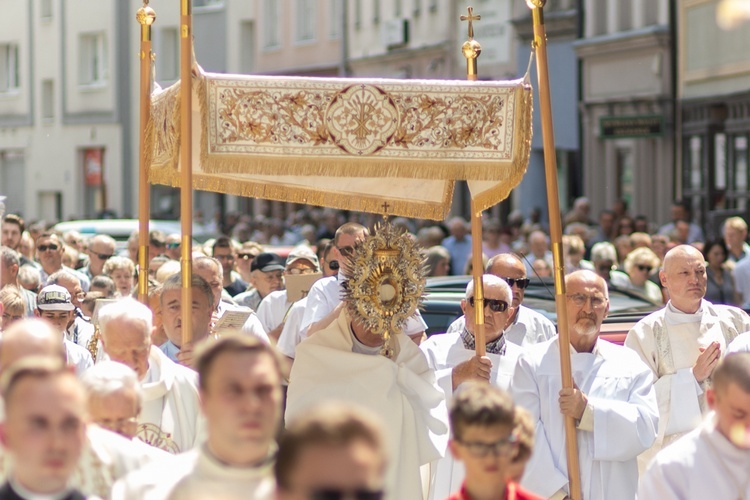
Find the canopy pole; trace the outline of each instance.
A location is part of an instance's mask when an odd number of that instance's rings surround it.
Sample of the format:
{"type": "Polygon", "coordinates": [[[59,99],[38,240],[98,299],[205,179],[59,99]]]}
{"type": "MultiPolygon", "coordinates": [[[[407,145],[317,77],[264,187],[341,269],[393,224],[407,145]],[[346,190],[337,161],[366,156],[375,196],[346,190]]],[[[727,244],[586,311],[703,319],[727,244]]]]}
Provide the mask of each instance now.
{"type": "Polygon", "coordinates": [[[180,86],[181,126],[180,166],[181,170],[181,183],[180,210],[182,238],[181,245],[181,271],[182,281],[181,308],[182,344],[184,345],[192,341],[192,255],[192,221],[193,217],[192,208],[193,199],[192,192],[192,19],[192,0],[181,0],[180,86]]]}
{"type": "MultiPolygon", "coordinates": [[[[472,265],[472,272],[474,284],[475,344],[476,356],[482,356],[486,355],[486,338],[485,333],[484,310],[483,282],[482,277],[484,270],[482,255],[482,233],[481,210],[477,210],[475,202],[472,197],[471,204],[472,265]]],[[[481,53],[481,45],[474,38],[473,22],[480,20],[482,16],[473,14],[473,9],[470,5],[467,9],[468,15],[459,16],[461,21],[468,21],[468,40],[462,44],[462,53],[467,61],[467,80],[476,82],[478,73],[477,59],[481,53]]]]}
{"type": "Polygon", "coordinates": [[[149,265],[148,258],[150,207],[150,188],[148,180],[148,171],[146,145],[146,130],[150,116],[152,68],[152,25],[155,21],[156,17],[155,11],[149,6],[149,0],[144,0],[144,5],[136,12],[136,19],[141,26],[140,54],[140,99],[139,162],[139,241],[138,262],[139,266],[138,281],[138,300],[148,306],[148,271],[149,265]]]}
{"type": "MultiPolygon", "coordinates": [[[[562,247],[562,225],[559,200],[556,157],[549,82],[546,33],[544,23],[543,10],[546,0],[527,0],[527,5],[531,8],[534,34],[533,48],[536,52],[537,69],[546,183],[551,238],[554,263],[554,272],[555,294],[562,384],[562,388],[573,388],[566,300],[566,291],[564,279],[564,263],[562,247]]],[[[574,417],[566,416],[565,423],[567,468],[569,481],[569,495],[574,500],[581,500],[580,472],[576,432],[576,423],[574,417]]]]}

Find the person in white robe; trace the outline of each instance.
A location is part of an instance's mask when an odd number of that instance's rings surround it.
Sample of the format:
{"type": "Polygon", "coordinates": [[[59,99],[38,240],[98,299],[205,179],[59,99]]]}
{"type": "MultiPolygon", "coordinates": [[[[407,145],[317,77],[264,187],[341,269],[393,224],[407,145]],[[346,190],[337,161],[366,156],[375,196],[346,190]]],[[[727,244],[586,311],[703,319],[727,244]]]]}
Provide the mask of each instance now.
{"type": "Polygon", "coordinates": [[[281,370],[277,356],[270,346],[257,339],[245,336],[228,335],[203,346],[196,363],[199,372],[201,410],[207,421],[207,438],[201,445],[166,462],[155,463],[129,475],[113,487],[112,499],[166,499],[197,500],[212,499],[231,500],[238,499],[270,500],[274,498],[275,484],[272,471],[277,450],[275,437],[280,425],[282,412],[281,370]]]}
{"type": "MultiPolygon", "coordinates": [[[[546,341],[552,338],[557,334],[555,326],[547,317],[523,305],[525,290],[529,283],[526,272],[526,265],[513,253],[502,253],[493,257],[488,261],[485,272],[506,281],[512,290],[513,298],[513,313],[503,334],[506,341],[523,347],[546,341]]],[[[463,331],[466,323],[465,316],[461,316],[448,327],[447,333],[459,332],[463,331]]]]}
{"type": "MultiPolygon", "coordinates": [[[[464,330],[460,332],[433,335],[420,345],[420,349],[425,353],[429,365],[435,371],[438,383],[445,393],[446,403],[449,407],[454,393],[463,382],[473,379],[487,381],[504,390],[508,390],[518,358],[524,350],[520,347],[507,341],[503,332],[510,318],[514,313],[512,305],[512,292],[507,282],[493,275],[483,274],[486,355],[482,357],[476,356],[475,328],[474,280],[470,281],[466,289],[466,299],[461,301],[461,306],[467,320],[464,330]]],[[[461,488],[466,473],[462,463],[453,459],[452,454],[446,452],[444,457],[438,461],[430,490],[430,499],[443,500],[461,488]]]]}
{"type": "MultiPolygon", "coordinates": [[[[261,302],[257,311],[257,315],[265,331],[274,341],[278,341],[286,320],[295,301],[289,300],[286,289],[270,292],[261,302]]],[[[300,245],[292,250],[287,258],[284,271],[284,277],[295,275],[308,274],[320,272],[319,260],[316,254],[306,245],[300,245]]]]}
{"type": "Polygon", "coordinates": [[[301,327],[307,304],[307,297],[304,297],[293,304],[288,313],[285,321],[276,347],[279,352],[291,360],[295,359],[296,346],[305,338],[302,334],[306,333],[301,327]]]}
{"type": "Polygon", "coordinates": [[[657,454],[640,480],[637,498],[641,500],[689,500],[750,498],[750,397],[750,352],[727,354],[715,369],[712,378],[712,386],[706,389],[706,402],[713,411],[700,426],[662,450],[657,454]]]}
{"type": "Polygon", "coordinates": [[[638,460],[641,472],[660,449],[698,426],[707,411],[704,402],[704,392],[712,372],[734,338],[750,329],[750,317],[741,309],[731,306],[712,304],[704,300],[707,284],[705,260],[701,252],[689,245],[680,245],[667,252],[660,275],[661,282],[668,290],[670,299],[666,306],[640,320],[628,333],[624,345],[636,352],[652,371],[660,413],[659,434],[653,447],[638,460]]]}
{"type": "Polygon", "coordinates": [[[143,394],[143,404],[138,419],[137,438],[153,446],[174,454],[184,452],[194,447],[201,438],[203,423],[200,414],[196,371],[170,361],[157,347],[149,344],[153,329],[151,312],[146,306],[131,298],[126,298],[102,308],[99,314],[102,348],[111,360],[128,366],[138,374],[143,394]]]}
{"type": "Polygon", "coordinates": [[[656,437],[659,416],[650,370],[632,350],[599,339],[600,327],[609,310],[607,283],[592,271],[582,270],[566,275],[568,326],[571,344],[570,351],[574,389],[562,389],[559,340],[555,339],[531,347],[520,357],[511,385],[511,390],[516,404],[527,409],[536,421],[536,432],[534,449],[521,483],[527,489],[546,498],[562,498],[569,494],[564,422],[566,416],[576,419],[579,463],[581,474],[582,497],[588,500],[632,500],[636,493],[638,477],[637,456],[652,445],[656,437]]]}
{"type": "MultiPolygon", "coordinates": [[[[302,322],[300,336],[306,337],[332,323],[337,315],[334,311],[341,302],[343,291],[343,283],[347,280],[345,270],[349,264],[349,257],[353,252],[355,245],[366,237],[368,233],[367,229],[359,224],[350,222],[343,225],[336,230],[332,251],[333,259],[339,262],[339,272],[336,276],[320,279],[314,284],[310,290],[302,322]]],[[[427,326],[417,310],[408,320],[402,331],[419,345],[427,326]]]]}
{"type": "MultiPolygon", "coordinates": [[[[112,487],[116,480],[148,463],[154,457],[144,455],[132,442],[95,424],[89,424],[86,429],[86,438],[80,458],[72,476],[70,484],[85,495],[102,498],[108,498],[112,487]]],[[[31,355],[58,357],[65,360],[65,352],[59,342],[59,333],[46,322],[35,319],[27,319],[15,323],[2,334],[0,353],[0,373],[18,360],[31,355]]],[[[0,448],[0,481],[4,481],[12,465],[10,457],[0,448]]],[[[0,419],[4,412],[0,401],[0,419]]]]}
{"type": "Polygon", "coordinates": [[[365,330],[362,324],[351,320],[347,310],[342,308],[338,317],[326,328],[310,336],[298,345],[292,370],[287,398],[286,420],[290,421],[316,404],[329,400],[357,403],[370,409],[383,419],[387,431],[386,442],[390,460],[386,474],[387,498],[398,500],[413,500],[422,498],[427,489],[421,476],[420,467],[440,458],[447,445],[448,432],[445,396],[436,383],[434,373],[430,368],[424,355],[410,339],[401,333],[390,338],[394,352],[392,360],[380,354],[383,338],[365,330]]]}

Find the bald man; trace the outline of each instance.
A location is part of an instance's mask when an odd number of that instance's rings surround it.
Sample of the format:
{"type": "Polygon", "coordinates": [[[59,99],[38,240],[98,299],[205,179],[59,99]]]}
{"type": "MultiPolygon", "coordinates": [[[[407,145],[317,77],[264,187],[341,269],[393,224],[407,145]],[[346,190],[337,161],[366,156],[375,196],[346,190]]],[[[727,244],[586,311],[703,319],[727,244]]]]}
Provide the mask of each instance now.
{"type": "MultiPolygon", "coordinates": [[[[491,258],[486,266],[485,273],[495,276],[506,282],[510,286],[512,293],[512,312],[502,336],[509,342],[524,347],[549,340],[556,335],[555,325],[546,317],[530,308],[522,305],[526,289],[530,281],[527,277],[526,265],[513,253],[502,253],[491,258]]],[[[447,333],[463,332],[466,324],[465,316],[461,316],[449,326],[447,333]]]]}
{"type": "Polygon", "coordinates": [[[643,471],[650,459],[659,449],[699,426],[704,415],[708,410],[705,404],[704,393],[713,370],[725,353],[729,343],[742,332],[750,331],[750,318],[743,310],[731,306],[711,304],[704,299],[707,283],[705,259],[699,250],[689,245],[680,245],[666,253],[660,277],[662,285],[668,290],[670,299],[666,306],[639,321],[629,332],[624,345],[634,350],[653,371],[660,415],[658,438],[652,449],[641,457],[639,465],[643,471]]]}
{"type": "Polygon", "coordinates": [[[562,388],[560,373],[560,348],[557,338],[528,348],[518,361],[511,386],[515,403],[530,412],[536,424],[536,435],[533,453],[523,476],[522,486],[545,498],[562,498],[570,494],[565,456],[566,440],[564,429],[564,416],[572,417],[576,422],[581,478],[582,497],[591,500],[631,500],[635,497],[638,479],[637,456],[651,446],[655,439],[658,423],[658,410],[650,370],[632,350],[599,339],[601,325],[609,310],[608,288],[605,280],[592,271],[580,270],[565,277],[568,328],[570,336],[570,355],[574,388],[562,388]]]}
{"type": "MultiPolygon", "coordinates": [[[[134,447],[131,442],[116,434],[105,430],[95,425],[88,425],[86,432],[87,439],[71,481],[71,486],[81,491],[84,495],[104,498],[108,498],[110,490],[115,481],[130,472],[148,463],[148,457],[143,455],[140,450],[134,447]]],[[[60,341],[60,334],[46,322],[38,319],[25,319],[15,323],[3,333],[0,343],[0,376],[11,365],[22,359],[33,356],[46,356],[66,361],[66,352],[60,341]]],[[[7,473],[10,469],[9,458],[0,451],[0,481],[4,481],[7,473]]]]}

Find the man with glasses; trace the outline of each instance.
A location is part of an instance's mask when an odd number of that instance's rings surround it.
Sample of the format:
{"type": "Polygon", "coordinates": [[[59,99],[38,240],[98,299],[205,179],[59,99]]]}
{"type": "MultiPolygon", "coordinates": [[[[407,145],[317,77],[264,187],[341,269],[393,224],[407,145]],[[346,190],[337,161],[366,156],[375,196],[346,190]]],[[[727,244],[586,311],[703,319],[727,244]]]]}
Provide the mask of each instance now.
{"type": "Polygon", "coordinates": [[[131,298],[125,298],[102,308],[99,314],[102,348],[111,360],[127,366],[135,372],[143,390],[143,405],[138,414],[135,436],[148,444],[174,454],[187,451],[197,444],[204,425],[199,416],[199,404],[196,372],[188,368],[173,362],[156,346],[151,345],[152,314],[148,307],[131,298]]]}
{"type": "Polygon", "coordinates": [[[240,294],[234,297],[238,305],[249,307],[254,311],[258,311],[261,301],[271,293],[284,288],[283,276],[284,266],[283,260],[277,255],[273,253],[263,252],[253,259],[251,266],[251,279],[250,283],[254,288],[251,290],[240,294]]]}
{"type": "Polygon", "coordinates": [[[642,457],[639,464],[644,470],[655,453],[681,436],[698,427],[708,410],[705,403],[704,392],[710,385],[710,378],[714,369],[726,352],[728,344],[741,333],[750,331],[750,318],[743,310],[732,306],[712,304],[704,299],[707,287],[706,261],[701,252],[690,245],[680,245],[667,252],[659,275],[663,286],[668,290],[669,300],[665,307],[641,319],[629,332],[624,345],[634,350],[651,369],[659,405],[660,421],[658,438],[652,449],[642,457]]]}
{"type": "Polygon", "coordinates": [[[42,283],[46,283],[49,276],[57,271],[64,270],[69,272],[76,276],[80,281],[84,293],[87,292],[90,286],[90,280],[86,275],[80,272],[63,265],[62,260],[64,250],[63,245],[57,234],[49,232],[44,232],[36,239],[36,246],[37,258],[42,268],[40,272],[42,283]]]}
{"type": "Polygon", "coordinates": [[[80,270],[84,274],[91,280],[95,277],[103,274],[103,268],[108,259],[115,255],[116,249],[116,242],[111,236],[99,234],[92,237],[89,241],[87,253],[89,257],[89,264],[80,270]]]}
{"type": "Polygon", "coordinates": [[[248,283],[239,278],[234,271],[236,259],[236,252],[231,239],[225,236],[216,239],[212,249],[213,257],[219,261],[223,269],[223,288],[230,296],[234,297],[247,290],[248,283]]]}
{"type": "MultiPolygon", "coordinates": [[[[522,305],[526,289],[530,282],[527,277],[526,268],[522,261],[513,253],[503,253],[491,258],[486,267],[486,273],[497,277],[505,281],[511,288],[513,297],[511,305],[512,309],[503,337],[510,343],[524,347],[549,340],[556,335],[555,325],[547,318],[541,314],[529,308],[522,305]]],[[[461,332],[465,328],[465,314],[449,326],[447,333],[461,332]]]]}
{"type": "MultiPolygon", "coordinates": [[[[474,280],[469,281],[466,290],[466,298],[460,302],[466,321],[463,331],[430,336],[420,347],[425,354],[429,365],[435,372],[438,383],[444,392],[446,400],[449,404],[463,383],[472,380],[488,382],[504,390],[508,390],[518,358],[523,351],[518,345],[507,342],[504,331],[509,319],[515,312],[512,306],[512,292],[507,282],[493,275],[483,274],[486,356],[476,356],[476,334],[474,280]]],[[[447,453],[438,463],[429,498],[440,500],[444,499],[459,488],[463,479],[464,469],[447,453]]]]}
{"type": "Polygon", "coordinates": [[[592,271],[582,270],[566,275],[568,328],[570,336],[570,351],[574,388],[563,389],[560,374],[560,349],[558,338],[530,347],[519,359],[511,385],[515,403],[529,411],[536,422],[536,440],[533,453],[521,483],[531,491],[546,498],[563,498],[569,494],[564,417],[573,417],[576,422],[579,460],[580,464],[582,497],[586,499],[631,500],[635,497],[638,479],[637,456],[652,445],[656,437],[659,415],[651,371],[632,350],[599,339],[601,325],[609,310],[608,288],[606,282],[592,271]]]}

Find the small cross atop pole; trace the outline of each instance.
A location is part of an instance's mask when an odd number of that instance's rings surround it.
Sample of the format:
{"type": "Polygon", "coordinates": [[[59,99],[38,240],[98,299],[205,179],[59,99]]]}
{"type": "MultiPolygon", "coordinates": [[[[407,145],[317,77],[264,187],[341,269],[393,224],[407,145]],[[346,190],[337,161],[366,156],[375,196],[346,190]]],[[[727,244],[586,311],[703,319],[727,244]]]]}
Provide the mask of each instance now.
{"type": "Polygon", "coordinates": [[[463,15],[459,17],[461,21],[468,21],[468,34],[469,40],[472,40],[474,36],[473,21],[481,20],[481,15],[473,15],[473,7],[469,6],[468,9],[468,16],[463,15]]]}

